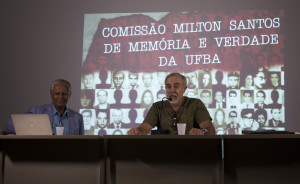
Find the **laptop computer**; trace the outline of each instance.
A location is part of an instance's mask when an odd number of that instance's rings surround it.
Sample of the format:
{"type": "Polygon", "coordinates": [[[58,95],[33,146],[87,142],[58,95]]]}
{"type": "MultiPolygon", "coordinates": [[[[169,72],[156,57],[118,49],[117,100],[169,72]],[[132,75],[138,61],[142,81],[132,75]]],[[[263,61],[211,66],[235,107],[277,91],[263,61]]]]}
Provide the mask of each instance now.
{"type": "Polygon", "coordinates": [[[48,114],[12,114],[11,116],[15,129],[16,135],[53,135],[50,120],[48,114]]]}

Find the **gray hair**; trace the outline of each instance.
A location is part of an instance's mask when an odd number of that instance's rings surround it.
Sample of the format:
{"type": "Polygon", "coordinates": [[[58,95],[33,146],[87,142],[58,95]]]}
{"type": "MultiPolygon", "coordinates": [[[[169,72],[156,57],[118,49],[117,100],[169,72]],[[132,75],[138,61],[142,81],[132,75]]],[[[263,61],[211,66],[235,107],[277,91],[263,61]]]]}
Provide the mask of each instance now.
{"type": "Polygon", "coordinates": [[[167,76],[165,79],[165,84],[167,80],[169,77],[180,77],[183,81],[184,86],[188,85],[187,84],[187,81],[185,76],[179,73],[171,73],[168,75],[167,76]]]}
{"type": "Polygon", "coordinates": [[[56,80],[52,82],[50,90],[51,95],[52,94],[54,85],[57,84],[63,84],[67,86],[68,88],[69,96],[72,92],[70,81],[69,83],[67,80],[63,79],[56,79],[56,80]]]}

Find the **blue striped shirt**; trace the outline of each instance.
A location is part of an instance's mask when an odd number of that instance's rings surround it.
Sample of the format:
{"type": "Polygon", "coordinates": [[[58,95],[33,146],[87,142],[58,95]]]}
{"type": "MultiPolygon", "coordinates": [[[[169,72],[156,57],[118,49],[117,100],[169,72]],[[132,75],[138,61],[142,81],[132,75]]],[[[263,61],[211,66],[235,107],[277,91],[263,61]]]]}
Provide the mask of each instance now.
{"type": "Polygon", "coordinates": [[[56,135],[56,127],[62,127],[63,125],[64,129],[63,135],[70,135],[68,120],[68,111],[67,107],[62,116],[60,116],[60,114],[56,109],[53,104],[51,104],[52,108],[53,115],[53,119],[52,130],[55,135],[56,135]]]}

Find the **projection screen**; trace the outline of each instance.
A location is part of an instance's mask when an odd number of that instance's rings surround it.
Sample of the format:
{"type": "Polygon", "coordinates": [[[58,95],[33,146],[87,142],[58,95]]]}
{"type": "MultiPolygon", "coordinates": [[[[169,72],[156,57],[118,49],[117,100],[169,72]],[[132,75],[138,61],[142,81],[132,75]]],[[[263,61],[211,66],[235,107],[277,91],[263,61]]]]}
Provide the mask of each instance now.
{"type": "Polygon", "coordinates": [[[86,135],[98,135],[127,134],[128,129],[139,126],[153,103],[161,100],[165,97],[164,80],[169,73],[178,72],[184,75],[187,79],[187,89],[184,95],[193,98],[199,98],[206,105],[218,134],[241,134],[243,130],[286,130],[287,124],[285,120],[285,86],[286,31],[284,26],[286,22],[284,9],[264,9],[260,10],[195,11],[185,12],[119,13],[84,14],[84,28],[81,85],[80,112],[84,118],[86,135]],[[122,126],[118,128],[114,122],[121,122],[122,126]]]}

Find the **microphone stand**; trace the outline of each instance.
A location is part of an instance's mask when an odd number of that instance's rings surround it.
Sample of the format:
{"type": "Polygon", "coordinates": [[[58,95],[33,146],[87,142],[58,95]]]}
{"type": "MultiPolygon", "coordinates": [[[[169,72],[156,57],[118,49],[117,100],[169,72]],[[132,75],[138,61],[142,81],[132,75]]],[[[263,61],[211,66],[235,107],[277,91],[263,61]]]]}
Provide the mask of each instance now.
{"type": "Polygon", "coordinates": [[[167,134],[169,134],[169,130],[165,130],[161,128],[161,122],[162,114],[163,104],[163,100],[166,99],[170,101],[172,101],[172,98],[169,98],[166,97],[162,98],[160,106],[160,110],[159,121],[157,125],[157,130],[153,130],[151,131],[151,135],[167,134]]]}

